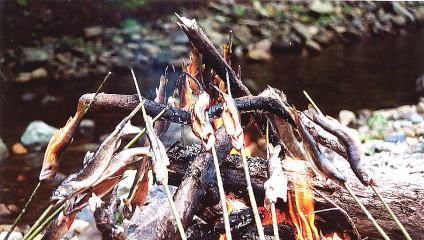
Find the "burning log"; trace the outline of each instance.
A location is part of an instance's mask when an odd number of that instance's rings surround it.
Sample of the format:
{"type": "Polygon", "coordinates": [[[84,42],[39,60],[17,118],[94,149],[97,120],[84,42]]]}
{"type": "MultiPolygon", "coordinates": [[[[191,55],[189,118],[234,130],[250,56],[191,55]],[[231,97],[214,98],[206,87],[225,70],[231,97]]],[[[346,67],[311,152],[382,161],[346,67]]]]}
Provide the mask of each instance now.
{"type": "MultiPolygon", "coordinates": [[[[362,236],[378,238],[379,234],[374,228],[371,223],[364,214],[351,197],[347,194],[346,190],[342,189],[332,182],[321,178],[314,178],[313,183],[314,188],[323,194],[314,196],[317,226],[323,231],[329,231],[346,232],[353,237],[352,227],[346,217],[339,210],[327,210],[335,207],[324,198],[329,198],[349,214],[362,236]]],[[[424,239],[424,227],[421,223],[424,215],[419,209],[423,208],[424,190],[417,184],[409,182],[391,182],[390,179],[375,178],[385,185],[379,186],[382,194],[402,221],[413,239],[424,239]]],[[[377,200],[371,189],[365,187],[357,180],[352,177],[349,180],[353,189],[357,189],[362,202],[367,207],[391,238],[396,239],[402,239],[403,236],[391,219],[389,215],[385,213],[383,207],[377,200]]],[[[248,196],[244,179],[243,170],[240,165],[241,157],[236,155],[232,155],[224,159],[221,167],[225,190],[235,193],[244,200],[248,201],[248,196]]],[[[263,186],[266,180],[266,160],[259,158],[249,158],[249,164],[252,180],[252,184],[258,203],[264,200],[265,192],[263,186]]],[[[187,163],[173,160],[169,168],[173,171],[170,175],[170,184],[176,184],[180,183],[187,163]]],[[[289,182],[292,183],[296,173],[292,172],[288,174],[289,182]]],[[[278,201],[277,208],[285,209],[287,206],[278,201]]],[[[293,185],[288,188],[293,191],[293,185]]]]}
{"type": "MultiPolygon", "coordinates": [[[[195,156],[194,160],[189,165],[187,171],[184,170],[183,177],[181,177],[179,183],[174,185],[180,186],[174,196],[175,203],[181,217],[184,227],[187,227],[192,219],[197,208],[209,185],[214,181],[215,177],[212,154],[203,152],[195,156]]],[[[127,235],[127,239],[175,239],[179,236],[175,222],[169,209],[157,209],[155,213],[161,215],[147,225],[139,223],[145,220],[141,217],[143,213],[142,209],[137,209],[132,218],[127,235]]],[[[223,159],[230,151],[231,147],[228,137],[222,129],[217,132],[217,154],[219,159],[223,159]]],[[[169,181],[172,185],[174,179],[171,175],[169,181]]],[[[185,161],[191,160],[189,156],[185,161]]],[[[172,175],[172,168],[169,174],[172,175]]],[[[168,205],[162,205],[164,208],[168,205]]]]}

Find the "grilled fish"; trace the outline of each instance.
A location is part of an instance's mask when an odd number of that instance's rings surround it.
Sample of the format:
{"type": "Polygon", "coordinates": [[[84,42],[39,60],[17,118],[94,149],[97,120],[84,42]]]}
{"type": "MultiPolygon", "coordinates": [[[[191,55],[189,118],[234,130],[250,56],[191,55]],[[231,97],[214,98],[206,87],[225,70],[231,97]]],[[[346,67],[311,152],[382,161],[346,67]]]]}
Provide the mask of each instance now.
{"type": "Polygon", "coordinates": [[[73,135],[83,116],[86,105],[82,102],[78,103],[77,111],[74,116],[70,118],[64,127],[60,129],[55,131],[49,142],[45,152],[42,168],[39,177],[40,181],[45,179],[54,178],[57,172],[58,167],[61,156],[68,145],[71,143],[73,135]]]}
{"type": "Polygon", "coordinates": [[[87,152],[84,160],[85,164],[81,170],[72,174],[64,180],[61,184],[53,193],[51,199],[60,201],[69,199],[79,193],[92,186],[103,174],[110,162],[114,153],[117,149],[119,147],[121,138],[128,135],[132,135],[137,133],[141,130],[134,126],[132,126],[128,117],[126,117],[119,123],[115,129],[101,144],[95,153],[87,152]]]}

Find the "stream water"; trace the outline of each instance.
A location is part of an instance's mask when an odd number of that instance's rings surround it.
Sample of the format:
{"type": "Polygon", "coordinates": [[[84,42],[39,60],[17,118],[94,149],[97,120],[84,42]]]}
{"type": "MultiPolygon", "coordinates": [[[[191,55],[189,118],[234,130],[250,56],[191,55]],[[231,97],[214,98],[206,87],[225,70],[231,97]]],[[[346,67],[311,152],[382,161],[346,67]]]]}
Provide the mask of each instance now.
{"type": "MultiPolygon", "coordinates": [[[[354,111],[364,108],[374,109],[397,106],[416,102],[415,80],[424,73],[424,30],[402,36],[367,39],[358,43],[332,46],[326,49],[319,56],[303,57],[296,55],[276,55],[270,63],[249,63],[241,61],[243,79],[249,79],[254,82],[258,90],[262,90],[268,85],[281,89],[287,94],[289,102],[302,109],[308,104],[301,91],[306,89],[325,113],[335,115],[343,108],[354,111]]],[[[57,82],[33,82],[18,85],[12,84],[3,85],[4,95],[0,97],[1,110],[0,121],[0,135],[9,146],[18,141],[27,125],[34,120],[41,120],[56,127],[63,126],[68,118],[74,113],[78,97],[88,91],[94,91],[101,80],[100,76],[97,80],[57,82]],[[40,104],[41,100],[46,94],[63,99],[50,104],[40,104]]],[[[0,204],[22,206],[37,182],[43,153],[37,152],[21,156],[12,156],[0,164],[0,204]]],[[[95,147],[82,140],[77,140],[64,155],[60,172],[68,174],[80,166],[84,152],[95,147]]],[[[116,93],[135,93],[129,73],[115,73],[108,83],[105,92],[116,93]]],[[[54,182],[43,186],[41,192],[37,197],[24,218],[24,222],[31,222],[48,204],[47,200],[54,182]]],[[[96,121],[96,137],[110,131],[120,116],[113,114],[88,114],[87,117],[96,121]]],[[[137,71],[146,95],[150,97],[163,69],[156,69],[150,72],[137,71]]],[[[0,223],[10,223],[11,216],[0,215],[0,223]]]]}

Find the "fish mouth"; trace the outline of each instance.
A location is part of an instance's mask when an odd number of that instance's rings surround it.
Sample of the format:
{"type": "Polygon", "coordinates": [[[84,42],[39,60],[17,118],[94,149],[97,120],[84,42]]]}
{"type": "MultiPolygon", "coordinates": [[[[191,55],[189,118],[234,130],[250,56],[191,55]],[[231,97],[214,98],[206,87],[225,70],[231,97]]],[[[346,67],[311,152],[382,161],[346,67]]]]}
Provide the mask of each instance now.
{"type": "Polygon", "coordinates": [[[50,179],[55,177],[55,171],[52,169],[43,169],[40,173],[39,180],[41,181],[46,179],[50,179]]]}

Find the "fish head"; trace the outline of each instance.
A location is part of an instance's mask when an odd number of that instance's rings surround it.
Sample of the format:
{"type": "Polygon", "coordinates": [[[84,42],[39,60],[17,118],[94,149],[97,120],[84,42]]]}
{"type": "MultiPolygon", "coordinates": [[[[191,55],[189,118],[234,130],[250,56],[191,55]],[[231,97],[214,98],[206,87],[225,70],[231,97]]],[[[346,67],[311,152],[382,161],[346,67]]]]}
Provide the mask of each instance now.
{"type": "Polygon", "coordinates": [[[59,186],[53,191],[52,197],[51,195],[51,200],[57,200],[61,201],[66,199],[70,197],[71,196],[73,192],[73,188],[71,185],[67,184],[63,184],[59,186]]]}
{"type": "Polygon", "coordinates": [[[44,157],[42,168],[39,176],[39,180],[42,181],[42,180],[54,178],[57,172],[58,168],[58,162],[59,160],[57,155],[52,153],[48,151],[46,151],[46,153],[44,157]]]}

